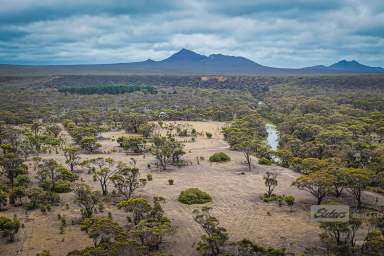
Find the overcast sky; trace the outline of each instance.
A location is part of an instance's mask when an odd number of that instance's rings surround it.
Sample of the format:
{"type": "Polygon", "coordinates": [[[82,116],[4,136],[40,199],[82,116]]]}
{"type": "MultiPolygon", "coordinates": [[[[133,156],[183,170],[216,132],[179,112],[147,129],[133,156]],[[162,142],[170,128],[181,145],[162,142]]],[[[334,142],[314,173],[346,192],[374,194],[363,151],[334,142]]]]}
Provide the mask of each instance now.
{"type": "Polygon", "coordinates": [[[186,48],[204,54],[220,53],[247,57],[260,64],[278,67],[300,67],[321,64],[331,64],[342,59],[355,59],[365,64],[376,66],[384,66],[384,0],[219,0],[215,1],[191,0],[125,0],[0,0],[0,63],[37,64],[109,63],[139,61],[150,58],[160,60],[182,48],[186,48]]]}

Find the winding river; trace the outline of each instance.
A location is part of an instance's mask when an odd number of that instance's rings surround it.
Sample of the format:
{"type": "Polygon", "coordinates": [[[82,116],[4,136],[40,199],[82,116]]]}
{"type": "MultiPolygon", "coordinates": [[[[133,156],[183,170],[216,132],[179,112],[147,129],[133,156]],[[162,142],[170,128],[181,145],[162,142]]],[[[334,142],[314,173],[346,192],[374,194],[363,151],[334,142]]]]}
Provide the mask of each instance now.
{"type": "Polygon", "coordinates": [[[273,124],[266,124],[266,130],[268,135],[267,136],[267,145],[270,146],[273,151],[276,151],[278,147],[279,143],[279,134],[276,128],[273,124]]]}
{"type": "MultiPolygon", "coordinates": [[[[273,124],[267,123],[269,124],[266,124],[267,137],[266,141],[268,146],[275,152],[277,151],[279,144],[279,134],[276,128],[273,124]]],[[[280,158],[273,154],[272,159],[273,161],[278,162],[280,161],[280,158]]]]}

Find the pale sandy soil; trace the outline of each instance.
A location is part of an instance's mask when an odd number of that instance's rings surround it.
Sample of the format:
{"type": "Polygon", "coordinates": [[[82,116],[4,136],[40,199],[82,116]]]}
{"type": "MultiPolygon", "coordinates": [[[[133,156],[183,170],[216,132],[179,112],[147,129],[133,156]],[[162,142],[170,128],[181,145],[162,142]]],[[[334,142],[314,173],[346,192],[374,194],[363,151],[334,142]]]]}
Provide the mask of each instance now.
{"type": "MultiPolygon", "coordinates": [[[[298,175],[290,170],[275,166],[260,166],[253,158],[253,171],[249,173],[243,162],[243,157],[240,152],[230,151],[228,146],[223,140],[220,130],[226,124],[218,122],[177,122],[187,126],[192,126],[199,132],[210,132],[214,135],[212,139],[207,139],[203,136],[198,136],[195,142],[185,143],[186,159],[192,164],[181,168],[174,167],[162,172],[156,169],[148,169],[147,164],[155,160],[150,154],[142,155],[128,155],[121,151],[114,140],[121,135],[126,135],[123,131],[102,133],[102,150],[108,154],[81,155],[82,159],[98,157],[111,157],[115,160],[129,163],[131,158],[135,158],[144,178],[147,173],[152,173],[153,179],[145,187],[138,190],[136,195],[145,197],[149,199],[154,196],[163,196],[166,200],[164,207],[166,213],[176,227],[176,232],[165,240],[164,249],[177,256],[188,256],[197,255],[194,245],[202,235],[202,231],[194,221],[192,215],[193,209],[200,207],[183,205],[176,200],[180,191],[190,187],[197,187],[209,193],[213,198],[213,203],[207,204],[213,208],[213,214],[229,232],[231,241],[247,238],[259,244],[280,247],[285,247],[291,252],[297,253],[304,251],[305,247],[315,247],[319,245],[319,231],[318,224],[310,221],[308,208],[315,201],[308,193],[300,191],[290,185],[298,175]],[[279,173],[278,179],[279,183],[276,193],[295,196],[297,202],[292,212],[287,206],[279,207],[275,204],[265,204],[258,197],[265,192],[263,177],[264,171],[275,171],[279,173]],[[229,163],[215,164],[211,163],[207,160],[210,155],[221,151],[227,153],[232,159],[229,163]],[[196,158],[201,156],[206,159],[197,164],[196,158]],[[168,179],[174,179],[175,185],[168,185],[168,179]]],[[[18,237],[18,242],[11,244],[1,244],[0,256],[11,256],[15,255],[32,256],[45,249],[49,250],[53,256],[64,256],[71,250],[83,248],[92,244],[85,233],[80,230],[78,225],[71,226],[71,219],[77,219],[80,215],[78,208],[73,202],[73,193],[62,194],[63,202],[61,206],[55,207],[48,215],[44,215],[39,211],[32,212],[27,215],[20,209],[13,209],[0,213],[10,215],[16,214],[21,218],[25,225],[18,237]],[[65,230],[64,234],[60,234],[60,222],[57,217],[59,213],[65,216],[68,224],[65,230]],[[69,203],[69,210],[64,206],[69,203]]],[[[111,211],[114,220],[126,225],[126,214],[122,211],[118,210],[110,203],[106,203],[106,208],[103,214],[111,211]]],[[[92,185],[95,189],[99,189],[99,184],[93,181],[91,176],[83,172],[79,175],[86,182],[92,185]]],[[[64,163],[62,154],[43,155],[44,158],[53,158],[64,163]]],[[[68,135],[64,131],[63,135],[69,140],[68,135]]],[[[366,199],[373,200],[370,194],[366,199]]],[[[191,140],[188,138],[178,138],[182,140],[191,140]]]]}

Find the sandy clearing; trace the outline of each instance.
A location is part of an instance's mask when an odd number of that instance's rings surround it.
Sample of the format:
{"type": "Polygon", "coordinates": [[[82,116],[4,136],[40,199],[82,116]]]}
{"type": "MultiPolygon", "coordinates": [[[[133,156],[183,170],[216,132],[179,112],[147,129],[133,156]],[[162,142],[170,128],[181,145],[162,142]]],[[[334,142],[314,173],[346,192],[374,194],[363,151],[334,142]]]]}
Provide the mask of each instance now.
{"type": "MultiPolygon", "coordinates": [[[[174,255],[183,256],[197,256],[194,246],[202,234],[202,229],[193,221],[192,210],[202,206],[187,206],[178,202],[177,197],[181,190],[191,187],[197,187],[211,194],[213,202],[207,205],[213,207],[213,214],[228,231],[232,241],[246,238],[260,244],[286,248],[290,251],[296,253],[304,251],[305,247],[318,246],[319,242],[319,229],[318,224],[310,221],[308,208],[315,200],[307,193],[298,190],[290,184],[300,175],[288,169],[276,166],[260,166],[253,157],[253,172],[248,172],[241,153],[229,150],[228,144],[223,141],[220,129],[227,124],[218,122],[179,122],[183,125],[191,127],[204,134],[207,130],[213,134],[213,139],[208,139],[204,136],[198,136],[195,142],[185,143],[186,159],[193,164],[182,168],[172,167],[168,170],[161,172],[155,169],[147,169],[147,163],[155,161],[151,154],[141,155],[128,155],[121,151],[114,140],[118,137],[127,133],[120,131],[103,133],[101,142],[103,152],[112,152],[108,154],[82,154],[80,158],[85,159],[100,157],[111,157],[116,161],[129,162],[131,158],[135,159],[143,177],[150,172],[153,176],[153,181],[148,182],[146,187],[137,191],[136,195],[145,197],[149,199],[154,196],[163,196],[166,200],[164,206],[165,212],[172,220],[176,228],[176,232],[165,240],[164,249],[174,255]],[[269,204],[260,201],[259,196],[265,192],[263,174],[267,171],[275,171],[279,173],[279,185],[275,193],[295,196],[297,203],[292,213],[287,206],[279,207],[273,203],[269,204]],[[207,159],[215,152],[223,151],[231,157],[231,161],[223,164],[210,163],[207,159]],[[196,158],[202,156],[206,159],[197,164],[196,158]],[[175,185],[168,185],[168,179],[174,179],[175,185]],[[239,175],[242,171],[246,175],[239,175]]],[[[18,255],[33,256],[38,252],[48,248],[54,256],[64,256],[71,250],[83,248],[91,244],[85,233],[81,232],[78,226],[70,226],[66,228],[64,234],[59,234],[60,221],[56,218],[58,213],[65,215],[69,225],[71,218],[78,218],[79,214],[78,208],[73,202],[73,194],[62,194],[63,203],[46,216],[38,211],[34,211],[27,216],[18,209],[13,208],[9,211],[0,213],[11,215],[16,211],[25,224],[25,231],[19,235],[19,242],[12,244],[1,244],[4,250],[0,251],[0,256],[9,256],[18,255]],[[15,248],[23,248],[22,253],[17,254],[15,248]],[[67,210],[66,203],[70,206],[67,210]]],[[[111,211],[114,219],[122,225],[126,225],[126,214],[107,202],[104,214],[111,211]]],[[[99,190],[99,184],[93,181],[92,177],[83,172],[79,174],[83,180],[94,188],[99,190]]],[[[64,157],[60,154],[45,154],[42,158],[53,158],[64,164],[64,157]]],[[[70,141],[69,135],[65,131],[61,134],[70,141]]],[[[367,200],[372,200],[373,195],[367,195],[367,200]]]]}

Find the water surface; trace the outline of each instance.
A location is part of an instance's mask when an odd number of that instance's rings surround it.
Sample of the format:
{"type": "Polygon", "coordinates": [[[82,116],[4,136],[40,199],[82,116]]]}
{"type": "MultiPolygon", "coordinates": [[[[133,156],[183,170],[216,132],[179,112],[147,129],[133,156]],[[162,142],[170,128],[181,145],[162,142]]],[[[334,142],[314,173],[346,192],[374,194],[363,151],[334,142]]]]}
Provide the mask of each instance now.
{"type": "Polygon", "coordinates": [[[279,134],[276,128],[273,124],[266,124],[266,130],[268,135],[266,141],[267,139],[267,145],[270,146],[273,151],[275,151],[278,149],[279,141],[279,134]]]}

